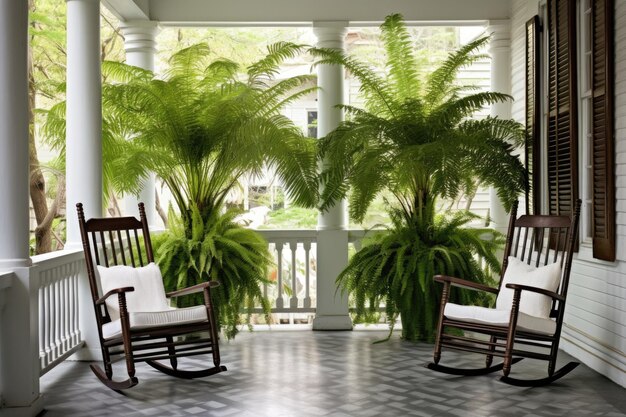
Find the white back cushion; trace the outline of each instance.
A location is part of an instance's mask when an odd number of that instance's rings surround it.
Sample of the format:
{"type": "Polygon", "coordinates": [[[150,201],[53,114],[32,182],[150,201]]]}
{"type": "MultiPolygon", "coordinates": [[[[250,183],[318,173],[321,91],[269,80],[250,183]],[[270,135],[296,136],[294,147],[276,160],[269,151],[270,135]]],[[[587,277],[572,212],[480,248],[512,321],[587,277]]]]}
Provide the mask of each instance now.
{"type": "MultiPolygon", "coordinates": [[[[107,268],[99,265],[97,267],[98,273],[103,295],[113,289],[125,287],[134,287],[135,291],[126,293],[127,309],[129,313],[138,312],[154,312],[170,310],[165,294],[162,277],[158,265],[151,263],[143,267],[136,268],[129,266],[115,266],[107,268]]],[[[112,320],[119,320],[119,303],[117,295],[112,295],[106,301],[106,306],[112,320]]]]}
{"type": "MultiPolygon", "coordinates": [[[[555,292],[558,288],[561,276],[561,268],[558,262],[537,268],[533,265],[529,265],[512,256],[508,256],[508,265],[504,275],[500,291],[497,298],[496,305],[496,309],[501,310],[511,310],[514,292],[514,290],[506,288],[506,284],[521,284],[545,289],[555,292]]],[[[549,318],[551,308],[552,298],[547,296],[527,291],[522,291],[520,302],[520,311],[526,314],[537,317],[545,318],[549,318]]]]}

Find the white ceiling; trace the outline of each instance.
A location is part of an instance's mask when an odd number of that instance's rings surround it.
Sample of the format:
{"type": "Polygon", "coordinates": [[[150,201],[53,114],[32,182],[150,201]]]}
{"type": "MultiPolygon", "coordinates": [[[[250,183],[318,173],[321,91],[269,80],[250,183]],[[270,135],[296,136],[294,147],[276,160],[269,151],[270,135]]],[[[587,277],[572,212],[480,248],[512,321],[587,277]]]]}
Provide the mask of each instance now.
{"type": "Polygon", "coordinates": [[[446,22],[480,22],[509,18],[511,10],[510,0],[102,0],[103,4],[108,8],[121,20],[153,20],[165,25],[188,26],[291,26],[310,25],[316,21],[347,21],[352,26],[360,26],[378,24],[389,14],[397,12],[402,13],[407,22],[427,23],[446,22]]]}

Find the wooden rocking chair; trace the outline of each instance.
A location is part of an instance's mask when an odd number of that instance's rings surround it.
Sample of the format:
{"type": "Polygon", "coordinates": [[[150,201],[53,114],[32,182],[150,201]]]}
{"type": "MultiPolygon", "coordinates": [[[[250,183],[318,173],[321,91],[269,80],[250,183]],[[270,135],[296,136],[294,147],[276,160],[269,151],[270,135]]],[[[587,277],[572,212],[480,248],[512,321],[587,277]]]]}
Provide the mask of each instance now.
{"type": "Polygon", "coordinates": [[[159,268],[155,264],[143,202],[139,204],[140,221],[134,217],[96,218],[85,220],[82,203],[77,203],[77,210],[104,365],[104,371],[96,364],[91,365],[92,370],[102,383],[114,390],[124,390],[134,386],[139,382],[135,375],[135,363],[143,361],[159,371],[172,376],[188,379],[208,376],[227,370],[220,363],[217,328],[211,301],[211,289],[219,284],[212,281],[165,294],[159,268]],[[212,353],[212,366],[199,370],[182,370],[178,368],[178,358],[212,353]],[[166,299],[198,292],[204,292],[204,305],[178,309],[170,307],[166,299]],[[119,382],[113,380],[112,357],[124,356],[129,378],[119,382]],[[189,338],[183,337],[193,333],[203,335],[189,338]],[[159,360],[169,360],[170,366],[162,364],[159,360]]]}
{"type": "Polygon", "coordinates": [[[575,203],[573,216],[524,215],[516,219],[517,203],[513,207],[510,219],[499,286],[495,288],[453,277],[438,275],[434,277],[435,281],[443,283],[443,288],[438,328],[434,351],[434,361],[426,365],[430,369],[448,374],[470,376],[483,375],[502,370],[504,375],[500,379],[505,383],[518,386],[539,386],[551,383],[572,371],[580,363],[572,362],[555,371],[560,336],[563,320],[573,253],[577,238],[581,201],[575,203]],[[457,305],[447,301],[452,286],[497,294],[496,308],[457,305]],[[486,366],[475,369],[461,369],[439,365],[443,348],[486,354],[486,366]],[[519,379],[509,376],[512,365],[525,358],[548,361],[547,377],[539,379],[519,379]],[[466,333],[462,336],[445,331],[450,328],[459,329],[466,333]],[[503,357],[503,363],[492,365],[494,356],[503,357]]]}

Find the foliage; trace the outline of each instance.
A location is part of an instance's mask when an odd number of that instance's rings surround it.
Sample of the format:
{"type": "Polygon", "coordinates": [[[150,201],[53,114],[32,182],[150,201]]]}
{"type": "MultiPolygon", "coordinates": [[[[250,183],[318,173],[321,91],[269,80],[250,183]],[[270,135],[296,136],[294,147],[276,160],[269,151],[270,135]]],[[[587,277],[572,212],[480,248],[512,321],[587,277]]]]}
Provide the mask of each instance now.
{"type": "Polygon", "coordinates": [[[268,224],[263,226],[262,228],[286,229],[313,229],[317,226],[318,210],[296,207],[290,207],[288,208],[282,208],[269,213],[269,217],[268,224]]]}
{"type": "MultiPolygon", "coordinates": [[[[484,57],[478,52],[489,42],[489,37],[478,38],[450,54],[437,69],[428,74],[421,73],[406,27],[398,14],[387,17],[380,30],[386,53],[386,73],[381,75],[359,61],[334,50],[317,49],[313,51],[319,58],[318,63],[343,64],[361,83],[361,92],[365,100],[365,109],[342,105],[348,116],[346,121],[320,141],[320,156],[325,160],[321,209],[326,209],[342,198],[349,197],[351,217],[358,221],[363,219],[368,208],[377,196],[386,191],[393,195],[393,228],[385,240],[364,249],[350,261],[347,271],[337,281],[344,290],[355,291],[360,287],[371,288],[372,292],[363,295],[375,296],[373,290],[380,290],[379,297],[392,297],[387,301],[399,310],[407,327],[403,329],[403,337],[425,339],[431,338],[431,318],[438,307],[431,299],[435,292],[432,275],[445,272],[462,278],[483,281],[486,275],[460,263],[438,261],[440,252],[458,251],[456,258],[469,260],[476,251],[472,242],[432,240],[441,228],[448,230],[451,236],[469,236],[462,230],[458,229],[466,222],[453,218],[450,224],[435,219],[437,197],[454,199],[465,191],[475,190],[478,183],[494,186],[507,210],[524,188],[525,174],[521,161],[512,152],[523,139],[523,129],[517,122],[490,117],[479,120],[472,116],[483,107],[510,99],[506,94],[477,91],[475,86],[458,84],[455,77],[460,69],[484,57]],[[384,270],[391,248],[395,248],[393,258],[398,266],[384,270]],[[377,287],[366,283],[374,277],[382,280],[377,287]],[[395,285],[387,291],[384,285],[389,279],[395,285]],[[420,285],[428,273],[429,281],[420,285]],[[381,268],[372,274],[373,267],[381,268]]],[[[362,316],[365,312],[362,303],[357,304],[362,316]]],[[[485,257],[488,252],[478,251],[478,256],[485,257]]]]}
{"type": "MultiPolygon", "coordinates": [[[[469,277],[486,284],[492,284],[491,272],[499,272],[499,262],[494,253],[504,240],[502,236],[490,229],[467,228],[462,227],[477,216],[461,211],[451,215],[436,216],[433,224],[426,230],[416,230],[405,226],[401,212],[396,211],[392,216],[392,227],[385,232],[376,234],[366,241],[364,247],[352,257],[348,266],[338,277],[342,290],[351,293],[356,305],[355,322],[376,321],[381,302],[385,303],[386,313],[391,325],[391,332],[396,318],[401,312],[402,336],[409,340],[433,340],[435,333],[440,290],[433,285],[432,277],[436,274],[469,277]],[[486,265],[481,265],[477,259],[481,259],[486,265]]],[[[480,297],[480,292],[460,291],[456,288],[451,292],[450,302],[484,304],[489,300],[480,297]]]]}
{"type": "MultiPolygon", "coordinates": [[[[58,2],[49,0],[29,0],[29,105],[31,114],[30,147],[30,178],[37,186],[30,189],[31,202],[37,225],[34,231],[36,254],[61,249],[65,241],[64,235],[65,213],[61,208],[65,199],[65,109],[66,67],[66,7],[59,7],[58,2]],[[48,155],[47,145],[51,145],[59,154],[53,156],[48,155]],[[63,227],[57,228],[60,223],[63,227]]],[[[123,59],[123,41],[116,19],[103,7],[101,13],[101,37],[100,58],[105,59],[123,59]]],[[[105,160],[104,200],[114,202],[114,196],[109,186],[112,173],[108,168],[105,160]]],[[[105,157],[111,148],[108,141],[106,137],[103,144],[105,157]]]]}
{"type": "MultiPolygon", "coordinates": [[[[260,304],[267,318],[271,307],[259,287],[259,283],[269,283],[266,277],[268,268],[272,261],[267,242],[257,233],[249,229],[245,229],[233,222],[236,212],[230,211],[223,215],[213,212],[210,218],[202,219],[198,210],[194,208],[192,214],[191,238],[186,235],[188,231],[182,221],[173,214],[169,217],[171,221],[169,230],[154,238],[154,246],[157,253],[157,261],[164,277],[164,284],[166,292],[208,281],[219,281],[221,285],[211,290],[216,310],[217,319],[227,338],[233,338],[238,332],[237,326],[241,324],[241,312],[248,308],[247,321],[249,325],[251,309],[260,304]]],[[[177,298],[178,307],[197,305],[201,301],[202,293],[177,298]]]]}

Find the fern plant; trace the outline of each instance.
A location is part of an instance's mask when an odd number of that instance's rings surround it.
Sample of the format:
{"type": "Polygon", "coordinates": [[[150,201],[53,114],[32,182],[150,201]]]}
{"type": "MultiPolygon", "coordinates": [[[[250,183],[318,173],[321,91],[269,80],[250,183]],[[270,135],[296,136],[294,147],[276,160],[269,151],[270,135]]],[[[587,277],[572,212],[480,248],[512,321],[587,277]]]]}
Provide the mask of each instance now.
{"type": "Polygon", "coordinates": [[[225,201],[243,175],[258,175],[267,167],[274,168],[294,202],[306,206],[314,206],[318,199],[315,143],[280,112],[283,106],[310,92],[310,76],[298,76],[281,80],[274,80],[281,62],[301,52],[304,47],[286,42],[269,46],[267,56],[245,69],[230,60],[212,59],[207,45],[199,44],[177,52],[169,59],[169,69],[163,78],[157,78],[149,71],[119,63],[105,62],[102,67],[109,81],[103,87],[104,124],[111,136],[124,139],[116,142],[119,149],[111,163],[111,169],[118,174],[112,182],[116,190],[133,193],[140,190],[142,179],[154,171],[170,189],[180,220],[169,218],[174,226],[154,242],[167,289],[175,289],[208,280],[217,280],[222,284],[216,291],[215,299],[220,319],[228,337],[235,335],[241,309],[257,302],[269,313],[269,305],[258,287],[266,281],[267,269],[271,261],[265,241],[253,231],[244,229],[233,222],[233,213],[224,211],[225,201]]]}
{"type": "MultiPolygon", "coordinates": [[[[217,319],[227,338],[234,338],[242,322],[241,312],[246,311],[247,324],[249,325],[252,309],[260,304],[267,317],[270,310],[270,304],[264,296],[260,284],[271,284],[267,278],[268,266],[272,261],[267,242],[255,231],[240,227],[233,220],[237,213],[231,210],[222,215],[216,212],[212,212],[212,217],[203,219],[195,207],[192,212],[191,238],[187,237],[188,231],[181,220],[172,214],[169,232],[155,236],[154,243],[158,251],[157,261],[164,277],[164,284],[166,291],[182,288],[213,279],[217,276],[221,285],[212,290],[217,319]]],[[[178,305],[182,307],[198,305],[203,294],[195,294],[179,298],[178,305]]]]}
{"type": "Polygon", "coordinates": [[[470,218],[464,215],[446,220],[436,218],[437,198],[457,198],[461,193],[475,189],[478,184],[493,186],[507,210],[524,188],[525,174],[522,163],[512,152],[523,139],[523,128],[515,121],[490,117],[475,119],[475,113],[486,106],[511,99],[507,94],[477,91],[477,87],[456,82],[458,70],[484,57],[479,51],[488,43],[489,37],[481,37],[451,53],[437,69],[427,75],[418,68],[410,36],[399,14],[387,16],[381,27],[382,38],[386,53],[386,73],[380,74],[353,58],[334,50],[314,49],[319,63],[344,65],[360,82],[366,107],[342,106],[348,119],[319,142],[320,155],[326,162],[322,176],[321,208],[326,209],[340,199],[348,197],[351,217],[359,223],[375,197],[383,191],[393,194],[392,209],[394,220],[388,234],[383,235],[352,258],[348,267],[338,279],[338,286],[356,296],[358,318],[367,317],[366,300],[374,307],[381,298],[387,301],[388,312],[393,318],[399,311],[403,324],[402,337],[414,340],[432,340],[437,305],[432,275],[444,273],[482,282],[488,281],[488,275],[473,258],[482,258],[491,269],[498,270],[492,254],[499,240],[480,242],[475,238],[485,231],[468,231],[462,228],[470,218]]]}
{"type": "MultiPolygon", "coordinates": [[[[390,336],[399,313],[402,325],[402,336],[409,340],[432,340],[435,333],[440,293],[432,282],[435,274],[469,277],[483,283],[492,284],[491,272],[499,270],[499,260],[494,254],[504,241],[502,234],[486,228],[468,228],[464,226],[477,216],[462,211],[449,215],[437,215],[427,230],[419,230],[409,227],[404,223],[402,213],[395,211],[392,215],[392,224],[387,233],[379,233],[366,240],[364,247],[352,257],[347,268],[338,276],[338,281],[344,290],[351,294],[356,306],[355,323],[378,321],[379,306],[383,303],[391,326],[390,336]]],[[[484,304],[492,301],[487,298],[480,298],[480,293],[460,290],[454,287],[450,296],[450,302],[484,304]]]]}

